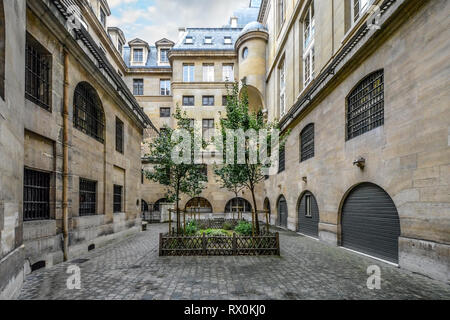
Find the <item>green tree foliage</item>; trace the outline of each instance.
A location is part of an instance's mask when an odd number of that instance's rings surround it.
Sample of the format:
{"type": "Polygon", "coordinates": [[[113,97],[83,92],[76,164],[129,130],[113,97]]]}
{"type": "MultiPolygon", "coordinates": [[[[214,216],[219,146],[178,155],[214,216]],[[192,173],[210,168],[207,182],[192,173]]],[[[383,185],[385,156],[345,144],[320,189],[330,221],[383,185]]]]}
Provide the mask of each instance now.
{"type": "MultiPolygon", "coordinates": [[[[262,130],[268,131],[267,142],[268,150],[272,149],[277,146],[271,146],[271,133],[273,129],[279,129],[278,121],[272,122],[265,121],[262,111],[254,113],[249,113],[249,103],[247,87],[245,83],[240,90],[238,82],[229,91],[226,109],[226,118],[222,117],[220,122],[223,141],[223,145],[227,146],[227,130],[243,130],[245,133],[252,129],[258,134],[262,130]]],[[[260,156],[260,149],[258,143],[258,159],[256,163],[251,163],[250,158],[251,148],[256,148],[245,140],[245,164],[239,164],[237,160],[237,155],[239,148],[237,141],[234,141],[235,157],[232,162],[226,160],[226,152],[224,152],[225,164],[215,169],[216,174],[222,182],[222,186],[231,191],[240,190],[241,187],[247,189],[251,192],[253,203],[253,208],[257,213],[258,209],[255,194],[255,189],[260,182],[264,181],[266,176],[263,169],[270,166],[271,162],[263,162],[260,156]]],[[[255,222],[256,231],[259,235],[259,223],[258,215],[255,213],[255,222]]],[[[280,146],[284,146],[287,134],[280,137],[280,146]]]]}
{"type": "MultiPolygon", "coordinates": [[[[174,135],[174,128],[165,127],[158,137],[157,137],[149,143],[149,153],[145,156],[153,165],[152,170],[146,170],[145,174],[148,179],[167,187],[167,196],[168,201],[173,201],[176,205],[175,209],[177,213],[177,232],[181,231],[179,203],[181,194],[185,194],[194,197],[200,195],[202,191],[206,186],[207,178],[203,173],[201,164],[194,164],[194,149],[190,150],[191,163],[179,163],[172,158],[172,151],[183,142],[181,137],[177,139],[174,135]]],[[[177,122],[178,129],[183,129],[190,133],[192,147],[194,144],[194,129],[191,125],[190,119],[186,118],[186,113],[182,113],[178,106],[173,116],[177,122]]]]}

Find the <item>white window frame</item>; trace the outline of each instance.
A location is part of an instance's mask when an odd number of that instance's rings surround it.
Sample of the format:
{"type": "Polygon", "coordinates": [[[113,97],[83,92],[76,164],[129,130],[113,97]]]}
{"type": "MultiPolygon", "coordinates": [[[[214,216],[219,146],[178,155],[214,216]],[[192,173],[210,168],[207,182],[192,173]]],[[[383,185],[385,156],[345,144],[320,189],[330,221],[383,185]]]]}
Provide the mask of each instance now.
{"type": "Polygon", "coordinates": [[[224,39],[224,44],[229,45],[233,44],[232,43],[232,39],[231,36],[225,36],[224,39]]]}
{"type": "Polygon", "coordinates": [[[133,58],[133,63],[143,63],[144,61],[144,49],[142,48],[133,48],[132,56],[133,58]],[[136,55],[135,54],[136,51],[141,51],[142,53],[142,60],[135,60],[136,55]]]}
{"type": "Polygon", "coordinates": [[[160,79],[160,95],[163,96],[170,96],[171,94],[171,83],[170,79],[160,79]]]}
{"type": "Polygon", "coordinates": [[[234,80],[234,65],[232,64],[223,64],[223,82],[233,82],[234,80]]]}
{"type": "Polygon", "coordinates": [[[351,19],[352,25],[356,24],[359,20],[370,7],[372,5],[373,1],[374,0],[351,0],[351,19]],[[356,16],[355,7],[356,3],[358,3],[359,10],[356,16]],[[354,18],[357,17],[356,19],[354,18]]]}
{"type": "Polygon", "coordinates": [[[282,118],[286,113],[286,63],[284,57],[281,63],[280,62],[279,71],[279,90],[280,114],[280,118],[282,118]]]}
{"type": "Polygon", "coordinates": [[[161,48],[160,51],[160,63],[169,63],[169,59],[168,56],[170,49],[166,48],[161,48]],[[166,52],[166,55],[165,53],[166,60],[161,59],[163,58],[163,52],[166,52]]]}
{"type": "Polygon", "coordinates": [[[214,64],[212,64],[206,63],[208,64],[203,64],[203,82],[214,82],[214,64]]]}
{"type": "Polygon", "coordinates": [[[195,74],[195,65],[193,64],[183,64],[183,82],[194,82],[195,74]]]}
{"type": "Polygon", "coordinates": [[[303,83],[305,88],[314,78],[315,72],[315,47],[314,49],[315,41],[315,18],[314,1],[311,1],[305,16],[303,20],[303,76],[304,80],[303,83]],[[309,20],[309,24],[305,23],[309,20]]]}

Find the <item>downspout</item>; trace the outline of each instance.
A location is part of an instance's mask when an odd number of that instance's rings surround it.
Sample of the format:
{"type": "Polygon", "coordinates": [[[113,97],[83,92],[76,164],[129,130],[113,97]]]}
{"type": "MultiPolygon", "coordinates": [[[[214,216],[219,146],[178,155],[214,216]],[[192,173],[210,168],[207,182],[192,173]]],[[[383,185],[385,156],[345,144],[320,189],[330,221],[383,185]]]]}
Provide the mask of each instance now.
{"type": "Polygon", "coordinates": [[[64,49],[64,79],[63,102],[63,247],[64,261],[68,260],[69,231],[68,222],[69,224],[68,213],[68,198],[69,176],[68,161],[69,163],[68,148],[69,148],[68,143],[69,110],[68,102],[69,76],[68,68],[69,62],[69,57],[68,53],[66,49],[64,49]]]}

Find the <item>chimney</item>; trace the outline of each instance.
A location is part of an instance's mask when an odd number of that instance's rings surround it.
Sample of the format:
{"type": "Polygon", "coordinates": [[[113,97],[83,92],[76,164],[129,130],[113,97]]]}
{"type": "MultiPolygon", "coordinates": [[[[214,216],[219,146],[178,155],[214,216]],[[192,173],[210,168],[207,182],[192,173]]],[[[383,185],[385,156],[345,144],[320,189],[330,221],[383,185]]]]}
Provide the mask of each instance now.
{"type": "Polygon", "coordinates": [[[232,17],[231,16],[230,21],[231,28],[237,28],[238,26],[238,18],[236,17],[232,17]]]}
{"type": "Polygon", "coordinates": [[[182,27],[178,28],[178,33],[179,31],[178,35],[179,33],[179,38],[181,38],[184,34],[186,32],[186,28],[185,27],[182,27]]]}

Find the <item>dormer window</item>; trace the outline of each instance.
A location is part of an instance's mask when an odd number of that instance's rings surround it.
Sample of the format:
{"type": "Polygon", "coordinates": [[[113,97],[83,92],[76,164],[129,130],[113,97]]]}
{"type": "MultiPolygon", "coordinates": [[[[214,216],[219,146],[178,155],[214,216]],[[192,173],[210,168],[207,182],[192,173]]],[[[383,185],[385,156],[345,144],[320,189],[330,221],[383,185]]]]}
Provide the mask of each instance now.
{"type": "Polygon", "coordinates": [[[225,36],[224,39],[224,44],[232,44],[232,41],[231,36],[225,36]]]}
{"type": "Polygon", "coordinates": [[[119,41],[118,44],[118,50],[121,55],[122,55],[123,51],[123,46],[122,42],[119,41]]]}
{"type": "Polygon", "coordinates": [[[142,64],[143,60],[143,50],[142,48],[138,49],[137,48],[133,50],[133,61],[135,62],[139,62],[137,63],[141,62],[142,64]]]}
{"type": "Polygon", "coordinates": [[[170,49],[161,49],[160,52],[160,61],[161,63],[165,63],[169,62],[168,56],[169,50],[170,49]]]}
{"type": "Polygon", "coordinates": [[[101,8],[100,9],[100,21],[104,27],[105,25],[106,27],[106,15],[105,11],[101,8]]]}
{"type": "Polygon", "coordinates": [[[186,36],[185,43],[186,44],[193,44],[193,37],[192,36],[188,36],[187,38],[186,36]]]}
{"type": "Polygon", "coordinates": [[[206,38],[205,36],[204,43],[207,44],[212,44],[212,37],[208,36],[206,38]]]}

